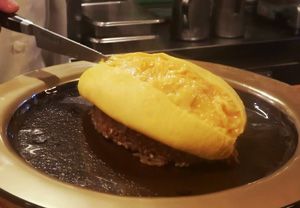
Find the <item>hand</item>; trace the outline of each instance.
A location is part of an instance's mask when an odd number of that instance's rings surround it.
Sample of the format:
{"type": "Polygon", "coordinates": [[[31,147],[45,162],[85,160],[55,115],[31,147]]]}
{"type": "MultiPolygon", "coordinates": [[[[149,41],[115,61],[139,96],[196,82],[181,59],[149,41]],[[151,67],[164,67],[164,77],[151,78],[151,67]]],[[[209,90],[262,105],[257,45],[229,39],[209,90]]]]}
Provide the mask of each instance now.
{"type": "Polygon", "coordinates": [[[14,1],[16,0],[0,0],[0,12],[10,13],[14,13],[19,9],[19,5],[14,1]]]}

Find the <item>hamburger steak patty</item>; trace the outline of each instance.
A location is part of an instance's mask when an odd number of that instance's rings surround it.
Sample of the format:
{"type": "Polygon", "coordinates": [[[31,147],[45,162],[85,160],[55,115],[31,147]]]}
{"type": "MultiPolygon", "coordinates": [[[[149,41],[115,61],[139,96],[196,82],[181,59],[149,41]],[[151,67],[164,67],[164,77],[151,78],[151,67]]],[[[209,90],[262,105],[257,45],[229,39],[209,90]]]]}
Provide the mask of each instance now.
{"type": "Polygon", "coordinates": [[[148,165],[155,166],[163,166],[169,164],[173,164],[180,167],[188,166],[191,164],[199,163],[204,161],[204,159],[199,158],[190,154],[177,150],[167,146],[127,127],[113,119],[100,110],[96,107],[93,107],[91,111],[90,111],[92,122],[97,131],[101,134],[107,139],[111,139],[115,144],[122,146],[133,153],[133,155],[139,158],[140,162],[148,165]]]}

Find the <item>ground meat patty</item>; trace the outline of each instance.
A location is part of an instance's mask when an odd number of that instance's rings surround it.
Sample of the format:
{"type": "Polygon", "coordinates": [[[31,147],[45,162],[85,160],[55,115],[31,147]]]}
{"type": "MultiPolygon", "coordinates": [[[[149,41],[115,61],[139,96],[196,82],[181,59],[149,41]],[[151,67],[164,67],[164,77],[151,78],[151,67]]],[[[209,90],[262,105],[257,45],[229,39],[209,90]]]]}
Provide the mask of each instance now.
{"type": "Polygon", "coordinates": [[[113,119],[97,108],[93,107],[90,113],[93,124],[97,131],[102,134],[105,138],[110,139],[115,143],[125,148],[133,153],[133,155],[138,157],[141,163],[154,166],[163,166],[169,164],[173,164],[176,166],[185,166],[205,161],[197,157],[174,149],[168,146],[154,140],[121,124],[113,119]]]}

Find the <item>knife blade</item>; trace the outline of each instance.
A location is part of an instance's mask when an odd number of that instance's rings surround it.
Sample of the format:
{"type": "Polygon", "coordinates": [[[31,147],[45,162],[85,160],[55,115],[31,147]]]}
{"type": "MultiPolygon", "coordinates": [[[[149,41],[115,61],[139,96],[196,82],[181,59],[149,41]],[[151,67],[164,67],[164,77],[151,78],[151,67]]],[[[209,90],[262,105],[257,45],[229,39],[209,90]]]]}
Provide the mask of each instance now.
{"type": "Polygon", "coordinates": [[[35,24],[27,19],[21,17],[16,14],[6,14],[0,11],[0,25],[10,30],[34,36],[36,40],[36,43],[38,47],[58,54],[65,55],[75,58],[79,60],[84,60],[92,62],[98,62],[101,60],[106,60],[108,57],[101,53],[95,50],[77,42],[63,36],[40,26],[35,24]]]}

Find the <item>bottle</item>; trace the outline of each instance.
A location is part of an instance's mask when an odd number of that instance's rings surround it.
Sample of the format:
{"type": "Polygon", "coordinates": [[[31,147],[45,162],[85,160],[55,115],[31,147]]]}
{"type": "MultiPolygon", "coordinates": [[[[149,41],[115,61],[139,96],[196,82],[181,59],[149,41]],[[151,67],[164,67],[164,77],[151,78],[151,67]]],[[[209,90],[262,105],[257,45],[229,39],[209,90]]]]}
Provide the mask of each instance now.
{"type": "Polygon", "coordinates": [[[188,41],[194,41],[206,39],[210,36],[212,11],[213,5],[213,0],[174,0],[172,12],[171,32],[171,36],[176,39],[188,41]]]}
{"type": "Polygon", "coordinates": [[[245,0],[217,0],[215,3],[215,14],[216,18],[215,23],[215,32],[217,36],[227,38],[234,38],[241,37],[244,35],[245,29],[245,20],[244,16],[245,8],[245,0]]]}

